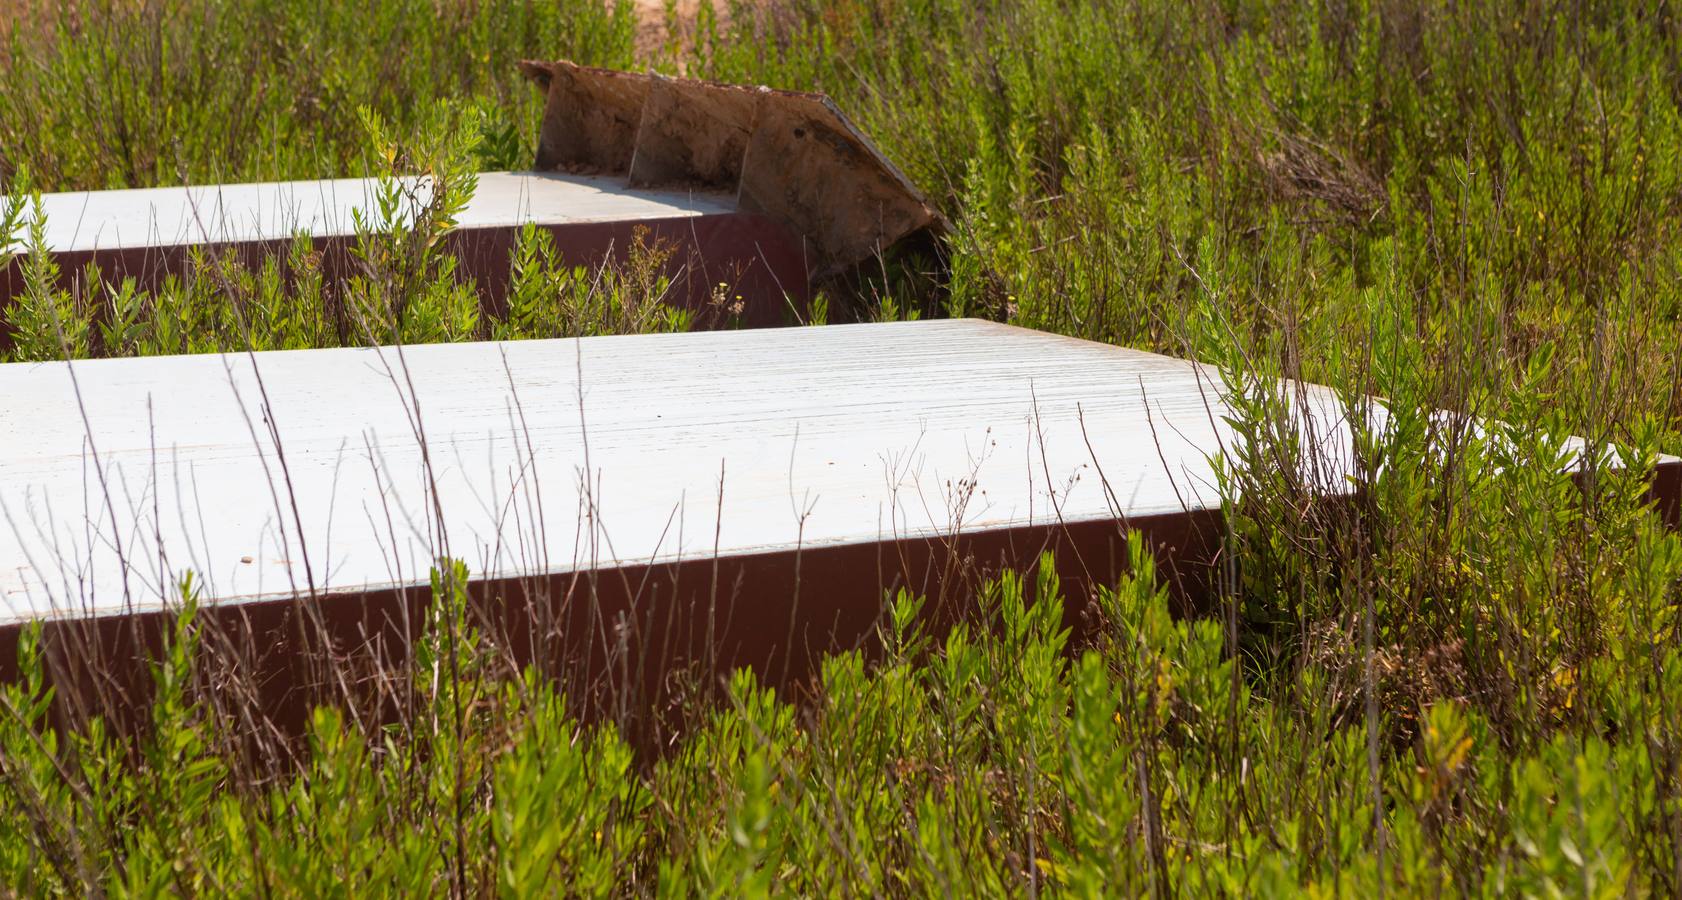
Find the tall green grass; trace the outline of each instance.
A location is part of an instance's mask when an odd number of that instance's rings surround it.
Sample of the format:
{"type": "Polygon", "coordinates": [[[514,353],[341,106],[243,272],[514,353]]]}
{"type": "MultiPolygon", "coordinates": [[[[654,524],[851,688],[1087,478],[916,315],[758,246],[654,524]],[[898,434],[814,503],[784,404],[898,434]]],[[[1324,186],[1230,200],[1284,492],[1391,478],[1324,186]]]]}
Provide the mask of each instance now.
{"type": "Polygon", "coordinates": [[[828,90],[957,220],[951,309],[1087,337],[1221,359],[1235,344],[1282,359],[1293,374],[1344,385],[1375,368],[1386,384],[1450,377],[1462,386],[1446,403],[1484,399],[1516,384],[1538,356],[1550,356],[1562,409],[1585,417],[1609,366],[1627,380],[1616,419],[1656,414],[1675,430],[1682,193],[1682,69],[1674,13],[1660,3],[1357,3],[955,2],[951,0],[810,1],[732,6],[727,25],[705,29],[686,68],[708,77],[828,90]]]}
{"type": "MultiPolygon", "coordinates": [[[[314,893],[328,887],[473,893],[1210,893],[1664,895],[1682,891],[1682,545],[1646,505],[1643,478],[1655,452],[1682,450],[1682,115],[1682,28],[1667,4],[1130,2],[785,1],[708,7],[644,62],[668,71],[829,91],[954,219],[950,293],[912,297],[878,285],[881,314],[928,306],[1195,357],[1226,367],[1243,442],[1226,472],[1229,569],[1211,615],[1174,620],[1142,556],[1114,592],[1095,600],[1101,625],[1091,646],[1067,647],[1056,602],[1007,578],[976,597],[972,624],[951,634],[922,634],[912,598],[893,605],[880,660],[843,655],[826,662],[816,703],[794,707],[742,673],[657,766],[637,769],[611,726],[579,725],[544,682],[488,665],[460,684],[427,680],[422,693],[474,691],[476,715],[457,727],[435,714],[392,734],[319,712],[309,753],[277,783],[245,776],[213,738],[221,727],[184,693],[134,759],[98,727],[62,735],[45,726],[46,701],[27,683],[8,688],[0,754],[4,881],[26,892],[110,887],[314,893]],[[1365,491],[1351,504],[1317,501],[1289,462],[1306,449],[1279,429],[1270,379],[1283,374],[1389,399],[1390,425],[1358,439],[1365,491]],[[1628,466],[1573,479],[1560,471],[1566,434],[1621,446],[1628,466]]],[[[635,27],[627,5],[377,2],[364,9],[179,1],[90,9],[47,40],[18,38],[0,72],[0,174],[25,168],[42,189],[381,172],[355,109],[373,108],[404,141],[441,114],[478,139],[478,162],[522,159],[538,110],[507,64],[521,54],[629,64],[635,27]]],[[[619,314],[566,315],[578,283],[528,242],[518,317],[428,337],[573,333],[619,314]]],[[[40,355],[63,354],[78,299],[36,301],[40,355]]],[[[249,326],[183,321],[167,347],[237,349],[249,326]]],[[[438,284],[439,310],[460,286],[435,267],[411,278],[388,266],[367,287],[438,284]]],[[[366,340],[342,324],[279,341],[286,346],[366,340]]],[[[234,308],[233,294],[211,283],[187,311],[234,308]]],[[[308,292],[275,291],[267,308],[308,311],[308,292]]]]}
{"type": "Polygon", "coordinates": [[[629,65],[635,30],[632,8],[577,0],[522,0],[518,2],[383,0],[372,3],[317,3],[294,0],[239,0],[235,2],[94,0],[88,3],[43,3],[13,35],[9,58],[0,64],[0,180],[24,167],[42,190],[76,190],[376,174],[383,169],[362,126],[360,111],[365,107],[385,117],[399,140],[417,134],[440,103],[464,116],[486,110],[486,165],[509,168],[526,161],[541,103],[513,66],[522,57],[562,56],[605,65],[629,65]]]}
{"type": "MultiPolygon", "coordinates": [[[[1236,893],[1570,895],[1667,894],[1676,864],[1676,702],[1682,658],[1675,645],[1667,590],[1682,573],[1682,543],[1627,515],[1589,541],[1555,548],[1595,556],[1600,605],[1613,612],[1586,655],[1545,595],[1524,596],[1548,576],[1514,573],[1506,556],[1463,576],[1501,594],[1474,613],[1493,617],[1482,640],[1457,632],[1416,651],[1386,643],[1362,657],[1358,617],[1316,618],[1286,658],[1233,653],[1221,618],[1176,619],[1141,542],[1134,540],[1131,572],[1096,598],[1091,642],[1071,647],[1062,593],[1044,565],[1036,584],[1008,575],[983,587],[965,624],[939,635],[921,629],[921,601],[902,594],[888,605],[878,654],[845,653],[825,660],[814,700],[796,705],[742,671],[655,762],[642,761],[611,724],[580,722],[548,679],[516,671],[466,623],[465,567],[447,563],[434,576],[435,600],[410,678],[408,713],[383,727],[336,705],[318,708],[292,765],[253,769],[248,746],[264,741],[217,696],[228,688],[193,661],[216,632],[186,600],[173,640],[155,666],[150,732],[137,749],[97,723],[69,732],[53,729],[34,638],[19,651],[24,680],[0,689],[0,876],[21,893],[658,895],[1191,894],[1236,893]]],[[[1381,552],[1373,576],[1345,583],[1353,597],[1384,586],[1409,564],[1381,552]]],[[[1495,534],[1526,554],[1519,532],[1558,510],[1530,509],[1495,534]]],[[[1390,598],[1373,598],[1387,627],[1397,623],[1390,598]]],[[[1520,491],[1533,475],[1514,474],[1495,491],[1520,491]]]]}

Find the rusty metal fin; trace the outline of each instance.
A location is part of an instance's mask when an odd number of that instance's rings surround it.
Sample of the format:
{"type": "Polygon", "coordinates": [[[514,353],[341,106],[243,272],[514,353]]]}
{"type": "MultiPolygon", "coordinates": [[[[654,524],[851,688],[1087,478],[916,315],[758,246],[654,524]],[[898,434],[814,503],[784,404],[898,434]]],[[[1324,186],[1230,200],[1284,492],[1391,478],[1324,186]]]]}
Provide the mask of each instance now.
{"type": "Polygon", "coordinates": [[[918,190],[825,95],[693,80],[580,66],[567,61],[523,62],[519,68],[547,95],[535,163],[537,169],[624,177],[629,187],[710,191],[733,195],[740,210],[762,214],[782,223],[806,241],[812,255],[811,277],[820,279],[846,272],[915,233],[944,234],[949,224],[918,190]]]}

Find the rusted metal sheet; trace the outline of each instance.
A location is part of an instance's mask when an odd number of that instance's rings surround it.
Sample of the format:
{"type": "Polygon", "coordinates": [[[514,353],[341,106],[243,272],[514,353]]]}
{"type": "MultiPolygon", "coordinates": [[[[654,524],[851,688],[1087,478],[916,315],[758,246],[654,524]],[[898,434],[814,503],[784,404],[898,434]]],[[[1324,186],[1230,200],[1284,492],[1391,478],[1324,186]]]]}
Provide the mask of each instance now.
{"type": "Polygon", "coordinates": [[[544,117],[540,127],[535,166],[540,171],[555,170],[606,174],[623,174],[631,164],[644,105],[652,80],[636,74],[607,70],[587,70],[574,66],[522,62],[521,71],[538,82],[546,92],[544,117]]]}
{"type": "MultiPolygon", "coordinates": [[[[308,650],[323,646],[369,670],[404,659],[420,624],[429,568],[438,557],[461,558],[473,573],[478,620],[508,653],[569,681],[583,707],[643,728],[667,700],[677,671],[711,675],[748,664],[777,684],[802,685],[821,653],[865,643],[882,615],[884,592],[903,587],[929,596],[936,625],[961,617],[977,583],[992,572],[1030,567],[1054,548],[1077,625],[1089,590],[1121,574],[1124,532],[1138,527],[1159,550],[1186,605],[1206,598],[1222,533],[1213,466],[1232,439],[1216,373],[1169,357],[967,320],[834,327],[0,366],[0,638],[11,642],[24,622],[47,620],[68,690],[100,660],[132,674],[168,619],[175,584],[191,570],[210,619],[230,631],[264,704],[291,717],[332,687],[308,650]]],[[[1319,436],[1314,485],[1332,496],[1351,490],[1350,432],[1342,404],[1330,389],[1302,386],[1295,426],[1319,436]]]]}
{"type": "MultiPolygon", "coordinates": [[[[480,174],[478,188],[446,242],[462,261],[462,273],[475,280],[489,309],[499,310],[510,282],[510,253],[524,224],[535,223],[552,234],[564,262],[588,266],[625,261],[639,229],[672,251],[667,267],[673,304],[704,312],[721,282],[728,297],[742,296],[744,309],[735,324],[755,326],[786,324],[803,311],[809,288],[805,248],[795,234],[771,217],[739,210],[733,197],[703,190],[631,189],[616,177],[527,172],[480,174]]],[[[250,267],[285,252],[296,234],[310,237],[331,286],[355,274],[356,215],[374,223],[376,181],[364,179],[51,194],[42,196],[47,248],[57,262],[65,288],[86,290],[84,269],[92,263],[106,282],[134,277],[143,288],[157,289],[169,275],[189,275],[195,253],[228,255],[250,267]]],[[[0,311],[24,290],[20,265],[0,269],[0,311]]],[[[411,179],[403,185],[424,203],[425,184],[411,179]]],[[[10,344],[0,327],[0,349],[10,344]]]]}
{"type": "Polygon", "coordinates": [[[742,210],[763,213],[805,239],[810,246],[814,279],[839,275],[886,252],[894,244],[920,234],[943,234],[950,226],[910,180],[882,154],[827,96],[594,68],[566,62],[522,62],[522,71],[547,93],[537,158],[538,169],[620,175],[634,186],[702,186],[731,192],[742,210]]]}
{"type": "Polygon", "coordinates": [[[759,107],[757,92],[727,86],[719,87],[669,79],[655,79],[650,83],[635,141],[635,155],[629,167],[628,180],[631,185],[649,187],[679,184],[705,185],[732,192],[741,181],[749,140],[753,136],[759,107]]]}

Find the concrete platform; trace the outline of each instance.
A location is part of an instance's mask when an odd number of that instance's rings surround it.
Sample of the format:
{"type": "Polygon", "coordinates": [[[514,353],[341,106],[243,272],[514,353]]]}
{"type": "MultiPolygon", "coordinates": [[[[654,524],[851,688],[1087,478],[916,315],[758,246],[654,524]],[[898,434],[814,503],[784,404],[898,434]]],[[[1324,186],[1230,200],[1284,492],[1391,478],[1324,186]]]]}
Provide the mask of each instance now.
{"type": "MultiPolygon", "coordinates": [[[[302,620],[342,647],[399,658],[417,630],[433,560],[459,557],[472,570],[482,621],[517,656],[657,695],[663,674],[683,665],[744,666],[798,681],[822,653],[863,641],[878,624],[885,592],[904,587],[931,596],[931,615],[956,617],[977,581],[1002,568],[1026,569],[1052,549],[1072,598],[1124,571],[1126,529],[1143,530],[1190,604],[1208,589],[1221,531],[1213,462],[1232,441],[1216,372],[1178,359],[973,320],[688,334],[0,366],[0,637],[35,619],[85,627],[77,655],[133,656],[149,640],[130,624],[166,613],[189,569],[212,616],[241,623],[271,669],[284,672],[302,620]]],[[[1330,494],[1352,490],[1349,423],[1330,389],[1301,386],[1296,427],[1318,436],[1317,485],[1330,494]]],[[[304,674],[268,675],[269,683],[296,686],[304,674]]]]}
{"type": "MultiPolygon", "coordinates": [[[[698,308],[718,282],[753,302],[744,312],[745,325],[775,325],[789,320],[784,295],[802,303],[809,291],[802,240],[765,216],[738,211],[734,197],[716,193],[629,188],[618,178],[543,172],[484,172],[447,246],[462,259],[462,271],[476,280],[490,308],[498,309],[509,288],[509,257],[521,227],[532,222],[549,231],[567,263],[594,266],[607,259],[623,260],[638,229],[672,248],[673,300],[698,308]]],[[[58,263],[66,287],[77,289],[86,265],[97,264],[105,280],[135,277],[144,288],[155,289],[169,276],[188,273],[193,249],[229,253],[248,265],[259,266],[265,256],[283,254],[297,235],[308,235],[321,253],[330,285],[357,271],[351,255],[358,214],[371,226],[378,226],[377,181],[372,178],[43,194],[46,245],[58,263]]],[[[15,265],[0,271],[0,311],[23,289],[21,273],[15,265]]],[[[430,200],[429,183],[416,179],[399,180],[410,196],[405,209],[430,200]]],[[[0,327],[0,349],[7,343],[0,327]]]]}
{"type": "MultiPolygon", "coordinates": [[[[300,233],[322,238],[355,236],[357,215],[372,223],[378,221],[376,183],[373,179],[340,179],[44,194],[42,200],[47,247],[55,253],[131,250],[194,244],[222,244],[288,240],[300,233]]],[[[458,220],[461,229],[514,228],[529,222],[558,226],[634,220],[668,220],[734,213],[733,198],[719,195],[626,189],[621,179],[556,173],[491,172],[480,174],[475,193],[458,220]]],[[[431,200],[429,182],[405,177],[398,183],[421,204],[431,200]]]]}
{"type": "Polygon", "coordinates": [[[1210,459],[1225,436],[1213,373],[1174,359],[973,320],[771,331],[179,357],[0,367],[0,502],[14,528],[0,529],[0,621],[154,606],[184,570],[194,569],[210,600],[229,601],[286,596],[310,587],[322,593],[423,584],[430,561],[446,549],[484,576],[499,577],[824,547],[1117,518],[1173,515],[1216,507],[1210,459]],[[84,511],[104,520],[99,536],[87,534],[84,511]],[[534,528],[547,538],[537,546],[520,532],[534,528]]]}

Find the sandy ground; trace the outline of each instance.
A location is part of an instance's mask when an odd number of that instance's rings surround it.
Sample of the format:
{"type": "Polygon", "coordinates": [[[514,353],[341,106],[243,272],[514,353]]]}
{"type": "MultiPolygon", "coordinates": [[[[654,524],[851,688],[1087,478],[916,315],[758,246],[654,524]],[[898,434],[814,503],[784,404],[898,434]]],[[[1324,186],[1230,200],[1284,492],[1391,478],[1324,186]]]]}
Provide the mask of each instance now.
{"type": "MultiPolygon", "coordinates": [[[[666,5],[664,0],[630,0],[635,8],[638,27],[636,50],[639,56],[645,58],[657,55],[671,39],[666,22],[666,5]]],[[[35,18],[35,12],[41,8],[43,0],[0,0],[0,63],[5,62],[7,54],[6,40],[15,28],[27,28],[35,18]]],[[[681,45],[693,40],[694,22],[699,8],[699,0],[677,0],[675,6],[677,33],[676,37],[681,45]]],[[[715,0],[715,6],[722,22],[728,15],[721,0],[715,0]]],[[[60,7],[76,8],[76,0],[61,0],[60,7]]],[[[620,0],[605,0],[611,4],[620,0]]]]}
{"type": "MultiPolygon", "coordinates": [[[[44,28],[51,28],[51,23],[48,16],[38,16],[38,12],[44,8],[43,0],[0,0],[0,63],[5,61],[8,51],[9,38],[15,30],[28,28],[32,25],[38,25],[44,28]]],[[[58,5],[74,11],[77,5],[73,0],[67,0],[58,5]]]]}
{"type": "MultiPolygon", "coordinates": [[[[632,0],[637,13],[638,27],[636,50],[639,57],[647,57],[657,54],[670,39],[666,21],[665,0],[632,0]]],[[[683,44],[693,40],[694,24],[700,0],[677,0],[675,7],[678,40],[683,44]]],[[[721,0],[715,0],[715,7],[721,22],[726,20],[727,12],[721,8],[721,0]]]]}

